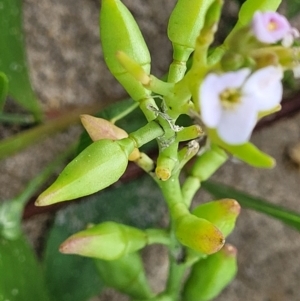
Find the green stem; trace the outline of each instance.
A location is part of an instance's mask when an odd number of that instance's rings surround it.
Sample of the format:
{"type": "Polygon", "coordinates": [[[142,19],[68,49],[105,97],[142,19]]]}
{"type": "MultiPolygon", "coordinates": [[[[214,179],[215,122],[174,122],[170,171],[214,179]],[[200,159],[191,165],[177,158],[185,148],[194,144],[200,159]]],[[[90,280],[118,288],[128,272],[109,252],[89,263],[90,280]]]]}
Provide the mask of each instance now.
{"type": "Polygon", "coordinates": [[[189,80],[186,74],[186,76],[175,84],[173,93],[165,96],[165,98],[164,98],[168,108],[168,114],[176,121],[179,115],[188,113],[189,109],[191,109],[190,100],[191,96],[191,92],[189,88],[189,80]]]}
{"type": "Polygon", "coordinates": [[[184,202],[188,208],[190,207],[193,199],[196,193],[199,189],[201,187],[201,183],[199,179],[195,177],[191,176],[188,176],[182,186],[182,190],[183,198],[184,202]]]}
{"type": "Polygon", "coordinates": [[[180,296],[180,293],[182,285],[182,280],[186,271],[187,267],[183,264],[181,263],[177,263],[175,259],[171,257],[170,264],[169,273],[169,277],[167,283],[167,288],[165,293],[170,296],[171,296],[171,300],[174,301],[179,300],[180,296]]]}
{"type": "Polygon", "coordinates": [[[144,114],[148,122],[153,120],[156,119],[157,116],[156,113],[152,110],[148,108],[152,107],[158,110],[156,103],[153,98],[146,98],[144,99],[139,101],[139,104],[140,108],[144,114]]]}
{"type": "Polygon", "coordinates": [[[146,229],[145,231],[147,235],[148,241],[148,245],[155,244],[162,244],[167,246],[170,245],[170,238],[169,234],[166,230],[162,229],[146,229]]]}
{"type": "Polygon", "coordinates": [[[209,179],[227,160],[228,156],[225,151],[216,145],[211,144],[209,149],[207,149],[204,153],[197,157],[192,168],[188,173],[188,177],[186,179],[182,187],[183,198],[185,203],[187,207],[189,207],[195,194],[200,187],[202,181],[209,179]]]}
{"type": "Polygon", "coordinates": [[[180,81],[184,76],[187,69],[186,64],[186,62],[174,60],[173,61],[171,64],[169,69],[168,80],[169,83],[176,83],[180,81]]]}
{"type": "Polygon", "coordinates": [[[137,148],[138,148],[164,134],[164,131],[162,127],[155,121],[151,121],[143,127],[134,132],[129,135],[129,137],[134,139],[137,148]]]}
{"type": "Polygon", "coordinates": [[[140,152],[140,155],[138,159],[133,162],[136,164],[147,173],[148,173],[151,177],[154,172],[155,165],[153,160],[146,154],[142,152],[140,152]]]}
{"type": "Polygon", "coordinates": [[[158,183],[161,189],[168,206],[171,211],[173,207],[178,204],[182,204],[183,202],[182,191],[181,193],[180,183],[178,177],[178,173],[171,177],[166,181],[159,181],[158,183]]]}
{"type": "Polygon", "coordinates": [[[174,84],[172,83],[168,83],[164,81],[159,79],[152,75],[150,75],[150,80],[148,85],[144,85],[144,87],[145,87],[154,93],[161,95],[167,95],[171,93],[174,87],[174,84]]]}
{"type": "Polygon", "coordinates": [[[188,209],[184,206],[183,202],[182,193],[180,187],[179,177],[179,173],[177,173],[168,180],[166,181],[160,181],[159,184],[161,189],[169,208],[172,221],[171,224],[171,243],[169,247],[169,276],[167,282],[167,286],[165,292],[161,295],[170,300],[174,301],[179,300],[179,293],[181,288],[181,284],[186,268],[186,266],[178,261],[182,251],[182,247],[179,242],[178,242],[174,233],[174,222],[181,214],[185,214],[189,213],[188,209]]]}

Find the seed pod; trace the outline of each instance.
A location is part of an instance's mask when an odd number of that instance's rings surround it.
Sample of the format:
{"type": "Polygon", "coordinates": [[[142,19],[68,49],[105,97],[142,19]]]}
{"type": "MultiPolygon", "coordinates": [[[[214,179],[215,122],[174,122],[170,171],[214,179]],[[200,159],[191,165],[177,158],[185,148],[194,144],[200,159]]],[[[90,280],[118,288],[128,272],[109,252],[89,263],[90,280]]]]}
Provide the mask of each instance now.
{"type": "Polygon", "coordinates": [[[119,141],[105,140],[100,140],[93,143],[82,152],[72,161],[66,166],[54,183],[39,196],[36,202],[36,206],[41,206],[53,204],[59,202],[70,200],[91,194],[103,189],[116,182],[122,175],[125,171],[128,163],[128,157],[134,148],[134,143],[131,139],[127,138],[119,141]]]}
{"type": "Polygon", "coordinates": [[[222,234],[213,224],[206,220],[195,216],[190,214],[187,214],[175,220],[175,233],[178,240],[184,245],[202,254],[212,254],[220,250],[224,244],[225,240],[222,234]]]}
{"type": "Polygon", "coordinates": [[[86,229],[75,234],[68,238],[60,247],[60,252],[68,254],[76,254],[84,256],[106,260],[115,260],[120,258],[123,256],[141,249],[147,244],[147,237],[144,231],[128,226],[112,222],[105,222],[86,229]]]}
{"type": "Polygon", "coordinates": [[[183,294],[183,300],[188,301],[207,301],[212,300],[232,281],[235,276],[237,271],[236,250],[233,246],[226,244],[220,251],[197,262],[192,268],[192,270],[185,284],[183,294]]]}
{"type": "Polygon", "coordinates": [[[102,3],[100,15],[100,35],[105,62],[111,72],[127,91],[133,99],[138,101],[146,97],[150,92],[141,85],[133,76],[129,74],[119,62],[116,57],[117,51],[122,51],[142,67],[148,75],[150,71],[150,64],[151,60],[148,48],[137,24],[130,12],[120,0],[102,0],[102,3]]]}
{"type": "Polygon", "coordinates": [[[95,260],[96,266],[101,278],[106,286],[113,288],[119,291],[128,295],[132,298],[137,299],[148,299],[153,296],[146,277],[143,264],[139,253],[135,252],[135,253],[128,254],[121,258],[113,261],[95,260]]]}
{"type": "Polygon", "coordinates": [[[235,200],[231,199],[224,199],[215,201],[202,204],[195,208],[192,213],[196,216],[207,220],[216,226],[222,233],[226,237],[231,233],[235,226],[236,220],[240,212],[240,207],[239,203],[235,200]]]}

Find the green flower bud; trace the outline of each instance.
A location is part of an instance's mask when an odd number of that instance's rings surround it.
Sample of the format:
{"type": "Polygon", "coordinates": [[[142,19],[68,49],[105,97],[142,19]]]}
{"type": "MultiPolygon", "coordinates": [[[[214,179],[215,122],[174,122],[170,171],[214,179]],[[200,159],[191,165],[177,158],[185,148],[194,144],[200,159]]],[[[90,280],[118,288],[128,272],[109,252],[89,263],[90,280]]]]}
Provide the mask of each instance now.
{"type": "Polygon", "coordinates": [[[188,301],[207,301],[212,300],[232,281],[236,274],[237,270],[236,249],[232,246],[226,244],[220,251],[201,260],[194,265],[188,279],[186,281],[183,293],[183,300],[188,301]]]}
{"type": "Polygon", "coordinates": [[[134,252],[143,248],[147,243],[147,237],[144,231],[128,226],[112,222],[105,222],[86,229],[75,234],[68,238],[60,247],[60,252],[68,254],[76,254],[84,256],[106,260],[116,260],[127,254],[134,252]]]}
{"type": "Polygon", "coordinates": [[[239,203],[235,200],[231,199],[224,199],[215,201],[202,204],[195,208],[192,213],[196,216],[207,220],[216,226],[223,234],[226,237],[231,233],[235,226],[236,220],[240,212],[240,207],[239,203]]]}
{"type": "Polygon", "coordinates": [[[151,60],[149,51],[138,26],[128,9],[118,0],[102,0],[102,5],[100,15],[100,34],[103,52],[105,61],[110,71],[123,86],[134,100],[141,100],[151,93],[146,89],[130,74],[129,74],[119,62],[116,57],[117,52],[121,51],[125,53],[133,60],[137,63],[144,69],[146,73],[150,73],[150,64],[151,60]]]}
{"type": "Polygon", "coordinates": [[[225,151],[220,148],[216,145],[211,145],[211,148],[206,151],[197,158],[190,173],[193,176],[199,179],[201,182],[206,180],[211,177],[216,170],[226,162],[228,157],[225,151]]]}
{"type": "Polygon", "coordinates": [[[54,183],[39,196],[36,202],[36,206],[41,206],[53,204],[59,202],[70,200],[91,194],[103,189],[116,182],[122,175],[125,171],[128,163],[128,157],[134,148],[134,142],[129,138],[117,141],[107,140],[100,140],[93,143],[89,146],[67,165],[54,183]]]}
{"type": "Polygon", "coordinates": [[[175,233],[178,240],[184,245],[200,253],[205,254],[211,254],[216,252],[220,250],[224,244],[225,241],[222,233],[210,222],[202,218],[199,218],[191,214],[187,214],[175,220],[175,233]]]}
{"type": "Polygon", "coordinates": [[[178,0],[176,5],[170,17],[168,27],[168,36],[171,41],[173,45],[174,51],[173,59],[180,61],[187,61],[191,52],[195,49],[196,40],[204,24],[205,16],[207,11],[209,7],[213,2],[213,0],[178,0]]]}
{"type": "Polygon", "coordinates": [[[137,299],[148,299],[153,296],[146,277],[143,264],[139,253],[135,252],[124,256],[119,259],[111,261],[95,260],[96,266],[101,278],[106,286],[111,287],[119,291],[128,295],[132,298],[137,299]]]}
{"type": "MultiPolygon", "coordinates": [[[[128,133],[111,122],[102,118],[95,117],[85,114],[80,116],[83,125],[92,140],[95,141],[104,139],[115,140],[123,139],[128,137],[128,133]]],[[[129,161],[134,161],[138,159],[140,155],[138,148],[135,148],[128,158],[129,161]]]]}
{"type": "Polygon", "coordinates": [[[120,128],[111,122],[105,119],[92,116],[90,115],[84,114],[80,116],[83,125],[92,140],[95,141],[104,139],[115,140],[123,139],[128,137],[128,135],[126,131],[120,128]]]}

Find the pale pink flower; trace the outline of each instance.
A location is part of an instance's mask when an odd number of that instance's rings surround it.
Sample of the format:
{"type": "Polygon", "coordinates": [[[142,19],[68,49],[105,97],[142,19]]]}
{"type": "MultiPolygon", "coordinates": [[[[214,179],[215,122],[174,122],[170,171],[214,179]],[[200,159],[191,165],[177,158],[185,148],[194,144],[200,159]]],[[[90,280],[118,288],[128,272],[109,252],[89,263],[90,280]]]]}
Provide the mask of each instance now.
{"type": "Polygon", "coordinates": [[[270,110],[274,108],[280,103],[282,96],[282,71],[280,67],[269,66],[258,70],[250,74],[252,70],[245,68],[240,70],[219,75],[212,73],[207,75],[202,84],[199,91],[201,117],[205,125],[209,128],[216,129],[219,136],[223,141],[229,144],[241,144],[248,141],[256,123],[258,116],[258,112],[270,110]]]}
{"type": "Polygon", "coordinates": [[[299,36],[299,32],[294,28],[293,28],[285,17],[276,12],[270,12],[272,11],[264,12],[258,11],[253,15],[252,26],[252,30],[254,35],[260,42],[267,43],[276,43],[282,41],[283,45],[287,47],[291,46],[295,38],[299,36]]]}

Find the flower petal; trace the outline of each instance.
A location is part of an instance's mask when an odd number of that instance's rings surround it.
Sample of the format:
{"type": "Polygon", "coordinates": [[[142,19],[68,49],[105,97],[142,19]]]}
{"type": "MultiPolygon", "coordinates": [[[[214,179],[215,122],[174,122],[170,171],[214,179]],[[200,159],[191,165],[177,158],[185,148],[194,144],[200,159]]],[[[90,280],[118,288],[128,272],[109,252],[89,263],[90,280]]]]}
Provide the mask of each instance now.
{"type": "Polygon", "coordinates": [[[244,83],[246,79],[249,75],[251,72],[252,71],[248,68],[244,68],[239,70],[238,71],[228,72],[219,76],[219,87],[221,88],[221,92],[222,91],[229,88],[234,88],[239,89],[244,83]]]}
{"type": "Polygon", "coordinates": [[[248,96],[248,97],[252,96],[253,100],[257,103],[257,108],[259,111],[263,111],[272,109],[278,105],[281,102],[283,90],[281,80],[283,76],[283,73],[281,68],[273,66],[269,66],[264,68],[263,68],[256,71],[247,79],[242,89],[244,95],[248,96]]]}
{"type": "Polygon", "coordinates": [[[254,14],[252,22],[252,27],[253,33],[257,39],[261,42],[266,43],[275,43],[281,40],[292,30],[291,26],[286,18],[276,12],[261,12],[259,11],[254,14]]]}
{"type": "Polygon", "coordinates": [[[222,112],[222,116],[218,125],[217,130],[219,137],[225,142],[229,144],[242,144],[248,141],[255,125],[257,120],[257,110],[256,103],[252,101],[252,98],[244,96],[241,100],[241,103],[237,104],[235,108],[231,109],[226,109],[222,112]]]}
{"type": "Polygon", "coordinates": [[[200,100],[200,107],[202,119],[205,125],[212,128],[215,128],[219,122],[221,115],[223,109],[221,104],[220,95],[225,89],[232,88],[240,88],[250,73],[250,69],[245,68],[238,71],[233,72],[229,72],[221,75],[213,74],[209,74],[204,80],[200,88],[199,94],[200,100]]]}
{"type": "Polygon", "coordinates": [[[214,128],[218,124],[221,114],[222,110],[221,103],[219,97],[220,90],[218,86],[219,82],[219,76],[215,74],[209,74],[204,80],[200,88],[199,94],[200,100],[200,106],[201,116],[204,123],[206,126],[214,128]]]}

